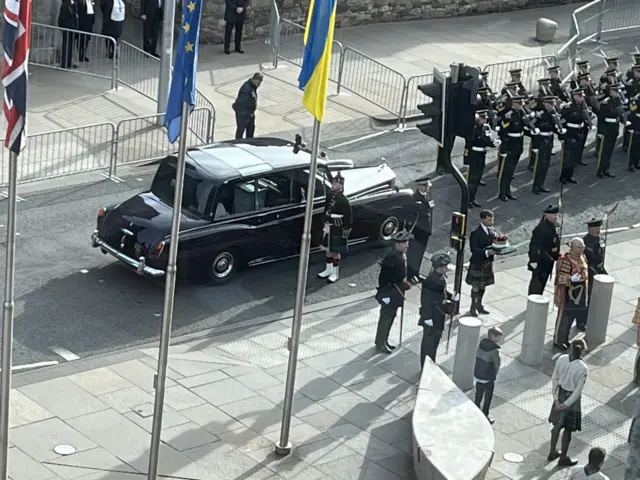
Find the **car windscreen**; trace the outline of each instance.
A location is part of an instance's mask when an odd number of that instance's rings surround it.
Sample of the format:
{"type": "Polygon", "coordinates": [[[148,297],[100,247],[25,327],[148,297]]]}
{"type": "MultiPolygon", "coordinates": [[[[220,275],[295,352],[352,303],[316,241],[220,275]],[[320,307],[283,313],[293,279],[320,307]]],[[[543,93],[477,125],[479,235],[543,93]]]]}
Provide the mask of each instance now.
{"type": "MultiPolygon", "coordinates": [[[[202,217],[210,216],[214,190],[214,184],[209,180],[201,177],[193,167],[187,164],[185,167],[185,175],[182,204],[182,208],[186,211],[202,217]]],[[[176,157],[168,157],[161,164],[153,180],[150,191],[155,195],[163,202],[173,207],[176,181],[176,157]]]]}

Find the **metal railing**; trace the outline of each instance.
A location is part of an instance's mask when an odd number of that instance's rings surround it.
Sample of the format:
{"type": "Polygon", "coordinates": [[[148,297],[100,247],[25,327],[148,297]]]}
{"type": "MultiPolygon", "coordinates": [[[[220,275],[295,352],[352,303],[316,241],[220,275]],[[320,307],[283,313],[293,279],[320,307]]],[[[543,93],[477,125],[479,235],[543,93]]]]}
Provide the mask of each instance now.
{"type": "Polygon", "coordinates": [[[509,82],[511,78],[509,71],[515,69],[522,69],[522,80],[523,84],[528,91],[538,91],[538,79],[548,77],[548,67],[557,65],[557,58],[554,54],[545,56],[535,57],[487,65],[484,70],[489,72],[489,82],[499,90],[504,84],[509,82]]]}
{"type": "MultiPolygon", "coordinates": [[[[54,131],[28,136],[23,150],[20,155],[18,180],[20,184],[76,174],[104,170],[103,174],[108,178],[115,178],[118,166],[142,163],[159,159],[176,151],[178,146],[169,143],[166,129],[157,123],[158,114],[121,120],[117,125],[109,122],[99,124],[54,131]]],[[[189,118],[188,147],[196,147],[213,143],[213,125],[215,117],[209,107],[194,109],[189,118]]],[[[2,149],[0,156],[0,187],[6,187],[8,183],[8,150],[2,149]]]]}
{"type": "Polygon", "coordinates": [[[111,37],[93,33],[81,32],[32,22],[31,29],[29,63],[37,66],[62,70],[73,73],[81,74],[109,80],[112,89],[116,89],[118,74],[116,55],[109,56],[109,51],[116,48],[116,41],[111,37]]]}

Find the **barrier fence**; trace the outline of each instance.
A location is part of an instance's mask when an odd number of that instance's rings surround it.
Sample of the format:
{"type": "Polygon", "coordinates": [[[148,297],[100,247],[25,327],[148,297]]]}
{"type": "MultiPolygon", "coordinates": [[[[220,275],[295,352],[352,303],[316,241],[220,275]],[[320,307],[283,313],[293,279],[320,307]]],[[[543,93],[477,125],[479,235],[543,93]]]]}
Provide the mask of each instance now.
{"type": "MultiPolygon", "coordinates": [[[[169,143],[165,128],[157,124],[158,114],[122,120],[116,124],[110,122],[49,132],[28,136],[19,158],[18,173],[18,183],[24,183],[82,173],[104,170],[105,177],[115,178],[118,166],[147,162],[162,158],[176,151],[178,146],[169,143]]],[[[200,108],[193,111],[189,118],[189,130],[187,143],[190,148],[212,143],[211,135],[214,118],[209,108],[200,108]]],[[[8,183],[8,149],[2,149],[0,155],[0,187],[6,187],[8,183]]]]}

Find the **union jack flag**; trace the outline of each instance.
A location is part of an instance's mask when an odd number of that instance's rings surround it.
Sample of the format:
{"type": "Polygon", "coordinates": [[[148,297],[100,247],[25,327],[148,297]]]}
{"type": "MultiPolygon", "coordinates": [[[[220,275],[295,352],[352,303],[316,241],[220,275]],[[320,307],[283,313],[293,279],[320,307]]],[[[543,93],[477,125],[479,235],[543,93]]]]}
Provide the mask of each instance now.
{"type": "Polygon", "coordinates": [[[31,15],[31,0],[5,0],[4,25],[2,40],[4,51],[4,58],[2,66],[2,82],[4,89],[3,113],[7,128],[4,145],[17,155],[20,151],[22,139],[26,130],[27,84],[27,67],[30,37],[31,15]]]}

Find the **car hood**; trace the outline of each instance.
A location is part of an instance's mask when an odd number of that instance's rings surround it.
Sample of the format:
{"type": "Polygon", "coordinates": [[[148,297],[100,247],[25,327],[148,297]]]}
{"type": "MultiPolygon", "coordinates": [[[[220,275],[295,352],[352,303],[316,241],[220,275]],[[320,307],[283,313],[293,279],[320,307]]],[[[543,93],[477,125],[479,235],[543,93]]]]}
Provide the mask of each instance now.
{"type": "MultiPolygon", "coordinates": [[[[121,229],[127,229],[135,235],[137,241],[143,244],[150,245],[162,240],[165,236],[170,235],[173,212],[173,208],[163,202],[151,192],[145,192],[128,199],[107,213],[102,229],[105,234],[113,234],[120,235],[121,229]]],[[[186,230],[208,224],[206,220],[201,219],[183,210],[180,223],[180,231],[186,230]]]]}
{"type": "Polygon", "coordinates": [[[395,180],[396,176],[392,169],[385,164],[374,167],[359,167],[341,171],[340,174],[345,178],[344,187],[344,195],[349,196],[358,194],[385,184],[389,184],[395,180]]]}

